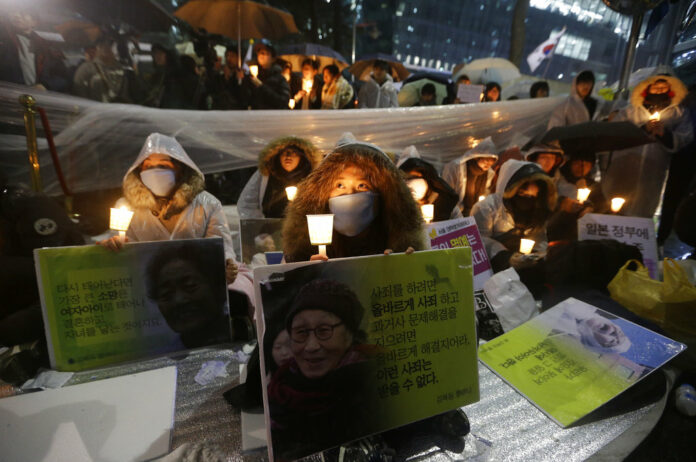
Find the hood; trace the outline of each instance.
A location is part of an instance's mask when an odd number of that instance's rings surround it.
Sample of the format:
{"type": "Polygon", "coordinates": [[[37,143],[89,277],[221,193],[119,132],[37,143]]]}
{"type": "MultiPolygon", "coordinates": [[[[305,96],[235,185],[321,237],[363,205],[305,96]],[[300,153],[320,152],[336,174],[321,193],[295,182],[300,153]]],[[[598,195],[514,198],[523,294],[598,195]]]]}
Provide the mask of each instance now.
{"type": "Polygon", "coordinates": [[[551,211],[555,208],[557,200],[557,196],[555,184],[552,178],[544,172],[538,164],[525,161],[509,160],[501,166],[496,187],[496,194],[502,195],[504,199],[512,198],[523,184],[530,181],[541,181],[547,185],[547,206],[551,211]]]}
{"type": "Polygon", "coordinates": [[[285,149],[289,146],[295,146],[303,153],[305,158],[310,163],[312,170],[318,165],[322,157],[321,152],[307,139],[291,136],[287,136],[273,140],[259,153],[258,169],[262,175],[267,176],[270,174],[271,162],[285,149]]]}
{"type": "MultiPolygon", "coordinates": [[[[580,99],[579,95],[578,95],[576,90],[577,86],[577,80],[578,76],[584,72],[588,71],[592,71],[588,69],[584,69],[579,72],[578,73],[573,79],[571,87],[571,96],[575,98],[580,99]]],[[[596,82],[596,78],[595,76],[595,81],[592,86],[588,95],[588,96],[592,96],[596,82]]]]}
{"type": "Polygon", "coordinates": [[[160,209],[157,199],[147,187],[142,183],[139,173],[139,168],[143,161],[152,154],[166,154],[183,165],[175,191],[169,201],[162,209],[162,216],[167,219],[183,210],[205,187],[204,175],[191,159],[176,139],[159,133],[152,133],[147,138],[138,156],[126,173],[123,180],[123,193],[132,208],[145,208],[155,211],[160,209]]]}
{"type": "Polygon", "coordinates": [[[367,79],[372,81],[377,85],[382,88],[389,85],[393,85],[394,81],[392,76],[388,73],[386,74],[386,78],[384,82],[381,84],[377,83],[373,76],[371,72],[369,79],[367,79]]]}
{"type": "Polygon", "coordinates": [[[379,197],[380,210],[375,222],[386,238],[387,247],[400,253],[410,246],[417,250],[425,248],[421,227],[423,222],[421,212],[401,174],[385,153],[377,147],[368,143],[345,143],[332,151],[306,179],[299,184],[296,198],[289,205],[283,228],[284,249],[287,261],[301,261],[307,259],[314,253],[308,237],[306,215],[328,213],[328,200],[336,179],[347,164],[354,164],[366,173],[379,197]]]}
{"type": "Polygon", "coordinates": [[[465,152],[466,153],[459,158],[459,163],[462,164],[472,159],[476,158],[489,157],[493,157],[497,160],[498,158],[497,149],[490,136],[483,140],[475,147],[465,152]]]}
{"type": "Polygon", "coordinates": [[[564,160],[564,151],[559,147],[551,145],[543,144],[537,144],[525,153],[525,160],[531,162],[535,162],[536,156],[540,153],[547,153],[556,154],[557,160],[554,166],[554,169],[561,165],[564,160]]]}
{"type": "Polygon", "coordinates": [[[671,90],[674,94],[668,108],[679,105],[686,96],[688,92],[687,88],[681,80],[675,77],[668,75],[654,75],[642,81],[636,85],[631,94],[630,101],[632,106],[637,107],[643,107],[643,103],[646,91],[649,85],[650,85],[658,80],[665,80],[669,83],[671,90]]]}
{"type": "Polygon", "coordinates": [[[398,159],[396,164],[397,168],[401,167],[406,161],[413,158],[416,159],[420,159],[421,157],[419,153],[414,145],[410,145],[404,149],[398,159]]]}

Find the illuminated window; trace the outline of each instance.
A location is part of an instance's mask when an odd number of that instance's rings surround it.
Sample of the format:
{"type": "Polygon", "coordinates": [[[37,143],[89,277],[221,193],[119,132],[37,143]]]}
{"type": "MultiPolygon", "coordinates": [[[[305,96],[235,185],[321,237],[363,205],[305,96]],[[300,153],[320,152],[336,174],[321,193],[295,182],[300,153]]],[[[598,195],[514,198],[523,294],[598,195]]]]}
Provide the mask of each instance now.
{"type": "Polygon", "coordinates": [[[589,56],[591,45],[591,41],[571,34],[564,34],[560,39],[556,51],[556,53],[561,55],[580,60],[587,60],[589,56]]]}

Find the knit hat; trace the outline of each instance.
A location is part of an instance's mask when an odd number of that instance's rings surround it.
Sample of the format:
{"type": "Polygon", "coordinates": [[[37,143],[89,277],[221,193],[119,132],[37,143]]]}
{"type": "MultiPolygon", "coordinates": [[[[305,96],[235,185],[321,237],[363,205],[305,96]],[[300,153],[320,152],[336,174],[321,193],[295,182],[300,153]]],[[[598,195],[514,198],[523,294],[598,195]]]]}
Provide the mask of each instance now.
{"type": "Polygon", "coordinates": [[[286,318],[286,327],[289,332],[294,318],[299,312],[306,310],[322,310],[333,314],[339,317],[349,331],[354,334],[358,333],[364,312],[363,308],[354,292],[345,284],[332,280],[324,280],[320,279],[311,281],[301,288],[292,305],[286,318]]]}

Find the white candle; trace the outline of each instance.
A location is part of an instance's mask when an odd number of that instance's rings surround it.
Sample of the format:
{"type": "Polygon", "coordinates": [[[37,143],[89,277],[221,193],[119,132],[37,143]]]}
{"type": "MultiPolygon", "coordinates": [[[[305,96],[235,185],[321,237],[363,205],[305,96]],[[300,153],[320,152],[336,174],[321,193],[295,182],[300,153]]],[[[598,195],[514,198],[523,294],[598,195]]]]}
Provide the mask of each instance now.
{"type": "Polygon", "coordinates": [[[577,191],[577,200],[582,203],[584,203],[588,198],[591,192],[589,188],[579,188],[577,191]]]}
{"type": "Polygon", "coordinates": [[[520,240],[520,253],[524,254],[528,254],[531,253],[533,248],[535,244],[535,241],[530,239],[524,239],[524,238],[520,240]]]}
{"type": "Polygon", "coordinates": [[[332,240],[333,226],[333,214],[322,214],[318,215],[307,215],[307,220],[310,242],[313,245],[319,246],[319,251],[320,255],[326,256],[326,245],[331,244],[332,240]]]}
{"type": "Polygon", "coordinates": [[[118,231],[121,242],[125,242],[125,233],[127,230],[131,221],[134,212],[130,210],[124,206],[119,207],[121,208],[110,208],[110,229],[118,231]]]}
{"type": "Polygon", "coordinates": [[[258,75],[258,65],[250,65],[249,68],[250,74],[255,77],[259,76],[258,75]]]}
{"type": "Polygon", "coordinates": [[[313,80],[309,79],[303,79],[302,84],[302,88],[306,93],[310,93],[312,89],[313,84],[313,80]]]}
{"type": "Polygon", "coordinates": [[[611,199],[611,208],[612,212],[617,213],[620,211],[625,202],[625,199],[620,197],[616,197],[611,199]]]}
{"type": "Polygon", "coordinates": [[[649,120],[654,121],[659,121],[660,119],[660,113],[657,111],[650,115],[649,120]]]}
{"type": "Polygon", "coordinates": [[[285,188],[286,194],[289,201],[293,201],[295,199],[297,192],[297,187],[295,186],[290,186],[285,188]]]}
{"type": "Polygon", "coordinates": [[[288,103],[288,105],[290,109],[294,109],[295,105],[295,103],[296,103],[294,99],[290,99],[288,103]]]}
{"type": "Polygon", "coordinates": [[[425,204],[421,206],[421,210],[423,217],[426,222],[427,223],[429,223],[433,220],[434,216],[434,205],[432,204],[425,204]]]}

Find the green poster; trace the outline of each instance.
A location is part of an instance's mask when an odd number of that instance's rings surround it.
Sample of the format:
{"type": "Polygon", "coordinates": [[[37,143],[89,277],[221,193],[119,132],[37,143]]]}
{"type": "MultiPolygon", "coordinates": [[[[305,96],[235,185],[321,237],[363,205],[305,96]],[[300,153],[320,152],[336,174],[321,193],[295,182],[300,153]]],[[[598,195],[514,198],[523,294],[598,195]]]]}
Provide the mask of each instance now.
{"type": "Polygon", "coordinates": [[[257,290],[257,319],[261,333],[266,405],[273,455],[280,459],[300,458],[375,433],[416,421],[477,401],[479,397],[473,293],[473,267],[470,247],[414,253],[332,260],[321,263],[281,265],[256,269],[254,273],[257,290]]]}
{"type": "Polygon", "coordinates": [[[640,380],[684,349],[684,345],[576,299],[570,298],[540,315],[479,347],[479,357],[489,368],[513,386],[546,414],[562,426],[568,426],[610,400],[640,380]]]}
{"type": "Polygon", "coordinates": [[[121,252],[112,252],[97,245],[38,249],[34,253],[41,298],[44,323],[52,368],[64,371],[76,371],[230,340],[223,244],[221,239],[185,240],[126,244],[121,252]]]}

